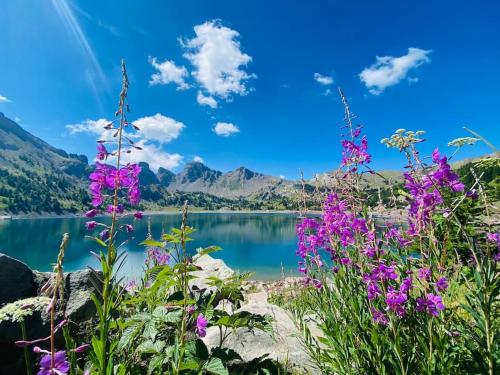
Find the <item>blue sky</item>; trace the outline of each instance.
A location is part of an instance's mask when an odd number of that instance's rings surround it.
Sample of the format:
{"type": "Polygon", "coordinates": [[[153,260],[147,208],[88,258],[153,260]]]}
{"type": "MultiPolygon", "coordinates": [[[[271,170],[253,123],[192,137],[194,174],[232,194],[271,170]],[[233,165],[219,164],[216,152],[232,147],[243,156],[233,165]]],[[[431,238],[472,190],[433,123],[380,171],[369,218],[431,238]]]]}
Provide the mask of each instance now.
{"type": "MultiPolygon", "coordinates": [[[[46,141],[69,152],[84,153],[92,159],[100,121],[113,118],[120,84],[120,58],[126,58],[131,84],[129,97],[132,111],[129,120],[137,120],[143,127],[145,154],[137,157],[149,161],[154,167],[163,166],[178,170],[196,157],[201,157],[209,167],[226,171],[243,165],[257,171],[296,179],[301,168],[307,176],[335,168],[340,160],[339,135],[343,112],[336,90],[338,84],[343,88],[368,137],[375,167],[379,169],[399,169],[404,163],[401,156],[378,142],[398,128],[427,131],[427,141],[421,149],[428,153],[436,146],[448,153],[447,141],[467,134],[461,128],[465,125],[479,132],[498,146],[500,123],[498,92],[500,85],[500,5],[494,1],[267,1],[124,1],[119,2],[54,0],[44,1],[17,0],[3,3],[0,15],[0,110],[46,141]]],[[[490,152],[484,145],[477,145],[461,152],[461,158],[490,152]]]]}

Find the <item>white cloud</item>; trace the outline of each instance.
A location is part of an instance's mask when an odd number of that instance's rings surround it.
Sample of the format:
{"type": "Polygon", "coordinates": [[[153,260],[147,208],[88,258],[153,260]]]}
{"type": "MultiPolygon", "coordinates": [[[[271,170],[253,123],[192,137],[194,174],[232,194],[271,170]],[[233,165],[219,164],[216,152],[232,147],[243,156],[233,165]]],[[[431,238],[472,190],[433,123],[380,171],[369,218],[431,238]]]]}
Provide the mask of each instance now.
{"type": "Polygon", "coordinates": [[[188,89],[190,86],[185,82],[185,78],[189,75],[187,69],[183,66],[180,67],[176,66],[174,62],[170,60],[166,60],[162,62],[158,62],[156,57],[149,58],[149,62],[157,71],[157,73],[152,74],[149,83],[150,85],[154,85],[174,83],[178,85],[177,90],[183,90],[188,89]]]}
{"type": "MultiPolygon", "coordinates": [[[[177,153],[171,154],[165,151],[161,148],[161,144],[169,142],[177,138],[185,127],[184,124],[173,119],[159,114],[141,118],[132,123],[141,129],[133,133],[124,133],[130,138],[139,138],[134,144],[142,149],[135,149],[130,153],[123,153],[122,158],[123,162],[137,163],[143,161],[148,163],[153,171],[157,171],[159,167],[169,169],[173,169],[177,167],[183,159],[182,155],[177,153]]],[[[112,131],[103,128],[111,122],[106,119],[99,119],[97,120],[87,120],[77,124],[66,125],[66,127],[72,135],[85,133],[93,135],[102,140],[114,140],[112,131]]],[[[112,147],[108,146],[108,150],[112,151],[112,147]]]]}
{"type": "Polygon", "coordinates": [[[383,92],[386,88],[397,84],[406,77],[410,69],[417,67],[425,63],[431,62],[428,56],[433,50],[425,50],[418,48],[409,48],[407,54],[399,57],[387,56],[376,56],[376,62],[368,68],[365,68],[359,75],[360,79],[366,86],[373,95],[378,95],[383,92]]]}
{"type": "Polygon", "coordinates": [[[285,179],[285,176],[283,175],[279,175],[279,178],[283,180],[285,179]]]}
{"type": "Polygon", "coordinates": [[[212,97],[203,95],[201,91],[198,91],[197,96],[197,100],[198,104],[202,105],[206,105],[212,108],[217,108],[218,104],[216,100],[212,97]]]}
{"type": "Polygon", "coordinates": [[[239,33],[233,29],[223,26],[217,21],[208,21],[200,25],[195,26],[194,29],[196,35],[194,38],[180,41],[183,47],[187,50],[184,55],[191,63],[194,68],[192,74],[199,84],[211,95],[216,95],[226,99],[230,98],[231,94],[244,95],[248,92],[246,85],[247,80],[256,76],[252,74],[249,74],[240,67],[247,65],[252,59],[250,56],[242,52],[239,40],[238,41],[239,33]]]}
{"type": "Polygon", "coordinates": [[[11,100],[5,96],[0,95],[0,103],[7,103],[11,102],[11,100]]]}
{"type": "MultiPolygon", "coordinates": [[[[140,129],[133,133],[126,132],[125,135],[131,138],[139,138],[146,141],[152,141],[162,143],[167,143],[177,138],[185,127],[184,123],[158,113],[156,115],[143,117],[132,122],[140,129]]],[[[81,123],[66,125],[66,127],[72,135],[82,133],[86,133],[96,135],[98,139],[107,140],[113,139],[113,132],[105,129],[105,126],[111,122],[106,119],[99,119],[97,120],[86,120],[81,123]]]]}
{"type": "Polygon", "coordinates": [[[169,117],[167,117],[159,113],[155,114],[157,115],[151,116],[143,117],[134,121],[132,123],[140,129],[135,133],[136,137],[141,138],[146,140],[157,141],[161,143],[167,143],[177,138],[185,127],[183,123],[169,117]]]}
{"type": "Polygon", "coordinates": [[[178,167],[183,158],[180,154],[176,153],[172,154],[165,152],[159,147],[144,140],[140,140],[135,144],[141,148],[141,150],[135,150],[128,154],[126,153],[122,154],[122,159],[124,163],[132,163],[147,162],[153,171],[157,172],[160,167],[168,169],[174,169],[178,167]]]}
{"type": "Polygon", "coordinates": [[[65,126],[69,131],[71,135],[82,133],[87,133],[96,135],[100,139],[112,139],[112,133],[103,128],[111,122],[106,119],[99,119],[97,120],[86,120],[81,123],[75,124],[70,124],[65,126]]]}
{"type": "Polygon", "coordinates": [[[319,73],[315,73],[314,76],[314,80],[319,83],[323,85],[329,85],[333,84],[334,80],[333,77],[329,76],[325,76],[319,73]]]}
{"type": "Polygon", "coordinates": [[[227,137],[233,134],[240,132],[239,128],[235,125],[231,123],[219,122],[218,122],[213,129],[213,130],[217,135],[227,137]]]}
{"type": "Polygon", "coordinates": [[[14,119],[14,120],[16,123],[20,123],[21,121],[21,119],[20,118],[16,116],[14,119]]]}
{"type": "Polygon", "coordinates": [[[193,161],[194,162],[204,163],[204,159],[202,157],[198,156],[194,156],[193,161]]]}

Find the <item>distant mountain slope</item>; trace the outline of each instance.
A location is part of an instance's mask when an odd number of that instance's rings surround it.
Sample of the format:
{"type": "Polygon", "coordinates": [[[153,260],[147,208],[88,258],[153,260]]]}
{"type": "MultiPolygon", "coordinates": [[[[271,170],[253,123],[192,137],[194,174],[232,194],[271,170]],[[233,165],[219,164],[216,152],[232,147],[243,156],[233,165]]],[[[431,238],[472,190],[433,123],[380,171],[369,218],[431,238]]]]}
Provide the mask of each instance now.
{"type": "Polygon", "coordinates": [[[244,167],[225,173],[211,169],[199,162],[193,162],[186,165],[184,169],[174,177],[168,186],[168,190],[172,191],[193,192],[201,192],[222,197],[232,197],[249,196],[262,190],[277,185],[281,180],[277,177],[270,176],[252,171],[244,167]]]}
{"type": "Polygon", "coordinates": [[[16,123],[0,113],[0,212],[53,212],[57,213],[80,210],[85,205],[88,195],[85,191],[82,178],[89,173],[90,168],[86,157],[82,155],[67,154],[65,151],[57,149],[26,131],[16,123]]]}
{"type": "Polygon", "coordinates": [[[23,167],[28,169],[45,168],[53,170],[61,171],[70,175],[81,177],[88,166],[88,161],[86,156],[82,155],[68,154],[63,150],[57,149],[44,141],[34,136],[25,130],[20,126],[0,113],[0,167],[11,169],[16,169],[23,167]]]}

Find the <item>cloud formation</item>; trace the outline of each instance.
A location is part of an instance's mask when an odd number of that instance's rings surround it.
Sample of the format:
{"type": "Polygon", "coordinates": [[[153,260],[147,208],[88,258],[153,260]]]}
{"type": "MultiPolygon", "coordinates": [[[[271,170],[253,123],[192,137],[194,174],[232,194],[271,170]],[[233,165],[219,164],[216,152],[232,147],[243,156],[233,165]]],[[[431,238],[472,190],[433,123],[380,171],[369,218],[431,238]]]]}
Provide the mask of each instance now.
{"type": "Polygon", "coordinates": [[[159,113],[155,114],[157,115],[142,117],[132,122],[140,129],[135,134],[135,136],[146,140],[157,141],[161,143],[167,143],[175,139],[177,139],[181,132],[186,127],[183,123],[175,120],[175,119],[165,116],[159,113]]]}
{"type": "Polygon", "coordinates": [[[166,60],[162,62],[158,62],[156,57],[150,57],[148,61],[157,71],[156,73],[152,74],[149,83],[151,86],[156,85],[173,83],[177,84],[177,90],[187,90],[190,86],[185,82],[185,78],[189,75],[187,69],[183,66],[177,66],[174,62],[170,60],[166,60]]]}
{"type": "MultiPolygon", "coordinates": [[[[185,127],[183,123],[158,113],[157,115],[143,117],[132,122],[140,129],[132,133],[127,132],[123,135],[135,140],[135,145],[141,148],[141,150],[134,150],[130,154],[124,153],[121,158],[125,162],[132,162],[136,163],[142,161],[147,162],[150,166],[152,170],[157,171],[159,167],[169,169],[173,169],[177,167],[183,159],[182,155],[176,153],[172,154],[164,151],[161,146],[177,138],[185,127]]],[[[103,128],[111,122],[106,119],[100,119],[96,120],[87,120],[80,123],[65,125],[71,135],[84,133],[94,135],[99,140],[104,140],[109,141],[114,140],[113,136],[113,132],[103,128]]]]}
{"type": "MultiPolygon", "coordinates": [[[[430,61],[429,55],[433,50],[425,50],[418,48],[409,48],[407,54],[399,57],[387,56],[376,56],[376,62],[369,67],[364,69],[359,75],[360,79],[366,86],[371,94],[375,95],[379,95],[388,87],[398,84],[401,80],[405,79],[410,70],[430,61]]],[[[416,82],[414,77],[412,81],[416,82]]]]}
{"type": "Polygon", "coordinates": [[[206,96],[200,91],[198,91],[197,96],[197,100],[198,104],[208,106],[214,109],[218,107],[218,103],[217,102],[214,98],[210,96],[206,96]]]}
{"type": "Polygon", "coordinates": [[[201,157],[197,155],[195,157],[194,155],[193,162],[197,162],[204,163],[204,159],[201,157]]]}
{"type": "Polygon", "coordinates": [[[135,150],[128,154],[126,153],[122,155],[122,160],[126,163],[134,163],[145,162],[149,164],[151,170],[157,172],[160,167],[171,170],[177,168],[184,157],[177,153],[171,154],[164,151],[156,145],[148,142],[144,140],[140,140],[135,144],[141,148],[141,150],[135,150]]]}
{"type": "Polygon", "coordinates": [[[333,84],[334,81],[333,77],[329,76],[326,76],[319,73],[314,73],[314,75],[313,77],[315,81],[323,85],[329,85],[333,84]]]}
{"type": "Polygon", "coordinates": [[[69,131],[71,135],[82,133],[86,133],[91,134],[98,136],[98,139],[102,139],[106,140],[111,137],[105,137],[110,132],[104,129],[105,126],[111,122],[106,119],[99,119],[97,120],[86,120],[80,123],[74,124],[69,124],[65,126],[69,131]]]}
{"type": "Polygon", "coordinates": [[[7,103],[11,102],[11,100],[5,96],[0,95],[0,103],[7,103]]]}
{"type": "Polygon", "coordinates": [[[243,68],[253,59],[247,54],[242,52],[240,43],[238,39],[240,35],[237,31],[221,25],[219,21],[208,21],[200,25],[195,26],[194,29],[196,36],[191,39],[181,40],[181,44],[186,50],[184,57],[188,59],[194,68],[192,75],[204,90],[213,96],[218,96],[227,99],[233,94],[240,95],[246,95],[248,91],[245,83],[256,75],[248,74],[243,68]]]}
{"type": "Polygon", "coordinates": [[[222,122],[218,122],[213,129],[214,132],[219,136],[228,137],[239,132],[240,132],[239,127],[231,123],[222,122]]]}

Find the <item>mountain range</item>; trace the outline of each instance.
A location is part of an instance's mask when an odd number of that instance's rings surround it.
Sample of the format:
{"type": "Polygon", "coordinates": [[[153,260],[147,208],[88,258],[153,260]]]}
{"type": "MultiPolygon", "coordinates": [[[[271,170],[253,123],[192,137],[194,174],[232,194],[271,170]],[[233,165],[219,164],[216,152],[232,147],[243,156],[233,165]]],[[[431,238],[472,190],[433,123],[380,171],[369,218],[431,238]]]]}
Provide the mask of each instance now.
{"type": "MultiPolygon", "coordinates": [[[[85,155],[72,154],[56,148],[25,130],[14,121],[6,117],[0,111],[0,214],[13,214],[78,213],[90,207],[90,200],[88,190],[88,176],[93,169],[85,155]]],[[[332,172],[321,173],[303,184],[299,181],[288,180],[252,171],[243,166],[225,173],[208,167],[200,162],[187,163],[180,172],[176,173],[164,168],[159,168],[157,172],[152,171],[147,163],[141,162],[140,182],[142,197],[141,209],[160,210],[170,207],[180,207],[186,199],[194,207],[213,210],[223,209],[238,210],[246,209],[255,210],[298,210],[302,201],[304,192],[312,196],[316,187],[333,187],[332,172]]],[[[401,171],[383,171],[376,174],[364,174],[364,183],[367,190],[367,198],[370,205],[377,205],[381,198],[384,204],[388,199],[390,190],[387,184],[387,178],[402,187],[403,176],[401,171]]],[[[487,182],[494,187],[493,192],[498,196],[500,163],[497,155],[489,155],[494,162],[486,171],[487,182]]],[[[467,160],[451,165],[467,180],[471,180],[469,164],[474,160],[467,160]]],[[[309,208],[320,209],[321,200],[312,199],[309,208]]]]}
{"type": "MultiPolygon", "coordinates": [[[[85,155],[72,154],[56,148],[25,130],[19,124],[0,113],[0,201],[0,213],[60,212],[76,212],[88,206],[87,177],[93,168],[85,155]]],[[[254,208],[256,202],[273,199],[286,200],[291,191],[298,191],[299,187],[297,182],[284,180],[280,178],[252,171],[243,166],[225,173],[211,169],[200,162],[189,163],[177,174],[161,167],[156,173],[152,171],[147,163],[141,162],[140,183],[147,208],[157,208],[155,202],[166,204],[176,196],[183,196],[204,197],[200,203],[211,206],[205,199],[217,202],[215,208],[227,207],[234,208],[234,204],[238,201],[238,208],[254,208]],[[287,197],[281,196],[286,193],[287,197]]]]}
{"type": "Polygon", "coordinates": [[[159,169],[157,174],[151,171],[147,163],[141,162],[140,165],[142,169],[140,183],[144,185],[158,184],[167,188],[167,191],[200,192],[226,198],[246,197],[266,189],[272,188],[277,185],[286,183],[279,178],[252,171],[245,167],[240,167],[232,171],[224,173],[210,168],[200,162],[193,162],[186,164],[182,171],[176,174],[163,168],[159,169]]]}

